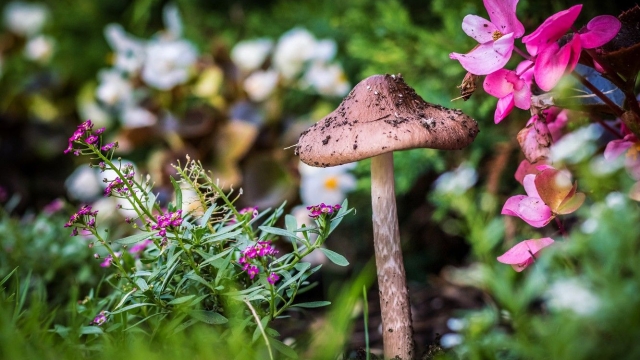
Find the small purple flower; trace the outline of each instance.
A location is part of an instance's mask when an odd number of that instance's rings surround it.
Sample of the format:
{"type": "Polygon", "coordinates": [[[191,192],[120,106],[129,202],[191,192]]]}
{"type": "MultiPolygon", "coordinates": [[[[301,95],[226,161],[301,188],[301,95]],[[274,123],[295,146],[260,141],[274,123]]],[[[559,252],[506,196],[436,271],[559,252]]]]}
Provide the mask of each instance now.
{"type": "Polygon", "coordinates": [[[99,326],[103,325],[107,320],[106,311],[103,310],[91,321],[90,325],[94,325],[99,326]]]}
{"type": "Polygon", "coordinates": [[[322,215],[325,214],[332,215],[333,213],[338,211],[341,207],[341,206],[337,204],[332,206],[333,205],[327,205],[323,203],[320,203],[322,204],[307,207],[307,211],[308,209],[310,211],[309,216],[313,218],[317,218],[322,215]]]}
{"type": "Polygon", "coordinates": [[[99,138],[98,136],[94,135],[89,135],[85,140],[86,143],[89,144],[94,144],[98,142],[99,138]]]}
{"type": "Polygon", "coordinates": [[[248,267],[247,272],[251,280],[252,279],[259,273],[259,268],[257,267],[258,266],[252,265],[248,267]]]}
{"type": "Polygon", "coordinates": [[[108,143],[102,146],[101,149],[103,151],[108,151],[115,147],[117,147],[117,143],[115,142],[111,142],[113,143],[108,143]]]}
{"type": "Polygon", "coordinates": [[[95,135],[100,135],[105,131],[105,127],[103,127],[99,129],[94,132],[95,135]]]}
{"type": "Polygon", "coordinates": [[[267,280],[271,285],[274,285],[280,278],[276,273],[272,273],[268,275],[267,280]]]}
{"type": "MultiPolygon", "coordinates": [[[[64,206],[64,201],[59,198],[54,200],[48,204],[43,208],[43,211],[48,214],[53,214],[61,210],[64,206]]],[[[0,195],[0,202],[2,199],[1,200],[2,197],[0,193],[0,195]]]]}
{"type": "Polygon", "coordinates": [[[139,255],[139,253],[143,252],[149,245],[153,243],[153,241],[149,239],[143,240],[145,241],[140,242],[128,249],[128,252],[135,255],[139,255]]]}

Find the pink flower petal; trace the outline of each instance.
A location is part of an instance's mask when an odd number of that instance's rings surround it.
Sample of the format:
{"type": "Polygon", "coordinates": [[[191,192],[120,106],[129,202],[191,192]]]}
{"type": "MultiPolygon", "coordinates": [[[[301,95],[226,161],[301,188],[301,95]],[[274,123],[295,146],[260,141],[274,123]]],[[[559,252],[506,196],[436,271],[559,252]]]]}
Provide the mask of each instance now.
{"type": "Polygon", "coordinates": [[[572,192],[575,193],[575,191],[570,172],[566,170],[546,169],[537,174],[534,181],[535,185],[540,197],[543,201],[552,211],[557,212],[560,205],[572,192]]]}
{"type": "Polygon", "coordinates": [[[552,220],[554,216],[550,207],[545,204],[540,198],[527,197],[518,202],[517,216],[532,226],[538,228],[545,226],[552,220]]]}
{"type": "Polygon", "coordinates": [[[540,197],[536,188],[535,181],[536,174],[528,174],[523,177],[523,179],[522,183],[526,193],[529,197],[537,198],[541,198],[540,197]]]}
{"type": "Polygon", "coordinates": [[[493,36],[494,32],[499,31],[496,25],[481,17],[476,15],[468,15],[463,18],[462,28],[465,33],[470,37],[482,44],[494,41],[493,36]]]}
{"type": "Polygon", "coordinates": [[[629,141],[628,139],[631,135],[627,135],[624,139],[619,139],[610,141],[607,145],[604,151],[604,158],[607,160],[612,160],[624,153],[635,144],[633,141],[629,141]]]}
{"type": "Polygon", "coordinates": [[[515,106],[521,109],[526,110],[530,109],[531,103],[531,98],[532,94],[530,89],[530,85],[525,82],[526,81],[521,80],[520,89],[516,90],[513,95],[514,95],[514,102],[515,106]]]}
{"type": "Polygon", "coordinates": [[[509,93],[508,95],[504,97],[499,99],[496,108],[494,115],[494,120],[496,124],[500,123],[512,110],[514,106],[514,102],[513,93],[509,93]]]}
{"type": "Polygon", "coordinates": [[[532,163],[544,160],[549,158],[550,151],[551,137],[548,127],[543,121],[539,121],[537,115],[534,115],[527,126],[518,133],[517,138],[523,153],[528,161],[532,163]]]}
{"type": "Polygon", "coordinates": [[[571,59],[571,47],[566,45],[561,48],[560,49],[557,43],[553,43],[545,48],[542,52],[538,54],[534,70],[534,75],[537,85],[543,90],[548,91],[552,89],[559,81],[564,74],[571,59]]]}
{"type": "Polygon", "coordinates": [[[582,47],[588,49],[599,47],[607,43],[616,36],[621,27],[621,23],[616,17],[609,15],[602,15],[594,18],[586,25],[586,32],[580,34],[580,38],[582,47]]]}
{"type": "Polygon", "coordinates": [[[516,7],[519,0],[484,0],[484,4],[489,14],[492,23],[497,25],[501,34],[514,33],[514,38],[520,38],[524,33],[524,27],[520,21],[516,18],[516,7]]]}
{"type": "Polygon", "coordinates": [[[543,164],[543,160],[532,164],[524,158],[519,165],[514,175],[515,178],[519,183],[523,184],[524,177],[529,174],[536,174],[541,171],[536,168],[542,164],[543,164]]]}
{"type": "Polygon", "coordinates": [[[500,69],[486,76],[483,85],[484,91],[493,96],[498,98],[502,98],[513,92],[513,84],[507,81],[507,75],[513,72],[506,69],[500,69]]]}
{"type": "Polygon", "coordinates": [[[546,238],[525,240],[517,244],[496,259],[502,263],[512,265],[515,270],[519,272],[531,264],[535,261],[535,255],[544,248],[554,243],[554,239],[546,238]]]}
{"type": "Polygon", "coordinates": [[[501,213],[503,215],[514,216],[518,216],[518,205],[520,201],[528,197],[525,195],[516,195],[507,199],[507,200],[503,206],[501,213]]]}
{"type": "Polygon", "coordinates": [[[577,18],[583,5],[579,4],[572,7],[566,10],[561,11],[555,14],[550,17],[532,33],[527,36],[523,37],[522,41],[526,46],[528,52],[532,55],[536,55],[543,51],[547,47],[554,43],[564,35],[571,27],[577,18]]]}
{"type": "Polygon", "coordinates": [[[525,61],[520,62],[516,68],[516,73],[519,74],[520,78],[524,80],[527,84],[531,84],[534,73],[534,66],[535,64],[531,61],[527,60],[523,60],[525,61]]]}
{"type": "Polygon", "coordinates": [[[509,34],[502,37],[495,42],[482,44],[473,49],[472,51],[466,54],[452,53],[448,56],[452,59],[458,60],[463,68],[469,72],[476,75],[486,75],[496,71],[504,67],[510,58],[514,45],[513,34],[509,34]]]}

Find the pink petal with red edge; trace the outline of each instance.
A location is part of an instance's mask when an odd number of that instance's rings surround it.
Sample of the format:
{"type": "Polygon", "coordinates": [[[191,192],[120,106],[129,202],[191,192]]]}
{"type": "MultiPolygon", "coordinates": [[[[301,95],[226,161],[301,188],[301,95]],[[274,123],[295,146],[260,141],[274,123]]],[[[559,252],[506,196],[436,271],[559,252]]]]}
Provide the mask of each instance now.
{"type": "Polygon", "coordinates": [[[497,124],[501,122],[505,118],[506,118],[513,109],[514,105],[513,92],[504,97],[499,99],[496,108],[494,115],[494,122],[497,124]]]}
{"type": "Polygon", "coordinates": [[[535,64],[531,61],[527,60],[523,60],[525,61],[520,62],[516,68],[516,73],[519,74],[520,78],[526,82],[530,85],[531,84],[534,73],[534,66],[535,64]]]}
{"type": "Polygon", "coordinates": [[[543,51],[547,47],[553,44],[564,35],[571,27],[577,18],[583,6],[580,4],[559,12],[546,19],[544,23],[538,27],[535,31],[527,36],[523,37],[522,42],[525,43],[527,50],[531,55],[536,55],[543,51]]]}
{"type": "Polygon", "coordinates": [[[635,144],[633,143],[635,142],[627,140],[630,135],[626,135],[624,139],[613,140],[608,143],[604,151],[604,158],[607,160],[612,160],[616,158],[627,151],[631,147],[635,144]]]}
{"type": "Polygon", "coordinates": [[[559,81],[564,74],[568,64],[571,59],[571,47],[565,46],[559,48],[557,43],[553,43],[538,54],[534,70],[534,75],[537,85],[543,90],[548,91],[552,89],[559,81]]]}
{"type": "Polygon", "coordinates": [[[616,17],[609,15],[602,15],[594,18],[586,25],[586,32],[580,34],[581,43],[583,48],[589,49],[599,47],[607,43],[616,36],[621,27],[621,23],[616,17]]]}
{"type": "Polygon", "coordinates": [[[479,45],[470,52],[466,54],[452,53],[448,56],[452,59],[458,60],[463,68],[469,72],[476,75],[486,75],[496,71],[504,67],[510,58],[514,45],[513,35],[509,34],[501,38],[496,41],[479,45]]]}
{"type": "Polygon", "coordinates": [[[518,203],[517,216],[519,217],[533,227],[539,228],[547,225],[554,217],[550,207],[545,204],[542,200],[537,198],[528,197],[523,199],[518,203]]]}
{"type": "Polygon", "coordinates": [[[535,261],[535,255],[544,248],[554,243],[554,239],[546,238],[525,240],[517,244],[496,259],[502,263],[512,265],[515,270],[519,272],[531,264],[535,261]]]}
{"type": "Polygon", "coordinates": [[[504,97],[509,94],[513,92],[513,84],[507,81],[507,75],[513,72],[506,69],[500,69],[486,76],[483,85],[484,90],[489,94],[495,97],[500,98],[504,97]]]}
{"type": "Polygon", "coordinates": [[[535,183],[535,178],[537,174],[537,173],[533,174],[528,174],[523,177],[523,179],[522,183],[526,193],[529,197],[537,198],[541,198],[540,197],[536,188],[535,183]]]}
{"type": "Polygon", "coordinates": [[[484,4],[490,17],[492,23],[496,25],[503,34],[514,33],[514,38],[520,38],[524,33],[524,27],[520,21],[516,18],[516,7],[519,0],[484,0],[484,4]]]}
{"type": "Polygon", "coordinates": [[[493,37],[494,31],[499,31],[496,25],[481,17],[476,15],[468,15],[463,18],[462,28],[465,33],[470,37],[482,44],[494,41],[493,37]]]}

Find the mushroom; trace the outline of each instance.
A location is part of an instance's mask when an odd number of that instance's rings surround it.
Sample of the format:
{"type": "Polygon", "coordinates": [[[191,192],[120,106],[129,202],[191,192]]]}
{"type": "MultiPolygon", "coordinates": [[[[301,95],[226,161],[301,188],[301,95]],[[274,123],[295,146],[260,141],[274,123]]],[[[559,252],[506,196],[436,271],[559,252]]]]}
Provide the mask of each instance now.
{"type": "Polygon", "coordinates": [[[329,167],[356,161],[371,157],[371,188],[375,255],[379,288],[385,358],[411,359],[413,347],[410,306],[401,249],[394,188],[393,151],[417,148],[430,148],[448,150],[462,149],[471,143],[479,131],[476,122],[459,110],[453,110],[426,102],[409,86],[405,83],[401,75],[387,75],[372,75],[358,83],[342,102],[337,109],[302,133],[296,146],[296,153],[305,164],[318,167],[329,167]]]}

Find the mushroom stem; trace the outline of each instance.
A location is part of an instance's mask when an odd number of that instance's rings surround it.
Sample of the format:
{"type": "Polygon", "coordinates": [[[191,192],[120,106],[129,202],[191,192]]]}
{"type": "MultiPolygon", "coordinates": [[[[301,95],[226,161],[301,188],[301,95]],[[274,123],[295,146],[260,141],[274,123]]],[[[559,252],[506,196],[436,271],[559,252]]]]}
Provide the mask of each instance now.
{"type": "Polygon", "coordinates": [[[405,360],[412,359],[413,353],[413,344],[410,306],[402,255],[395,197],[394,182],[393,153],[389,152],[371,158],[371,184],[374,242],[382,321],[384,352],[384,359],[392,359],[397,357],[405,360]]]}

